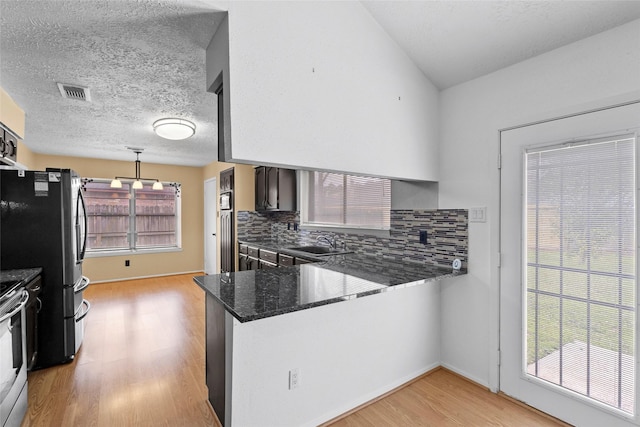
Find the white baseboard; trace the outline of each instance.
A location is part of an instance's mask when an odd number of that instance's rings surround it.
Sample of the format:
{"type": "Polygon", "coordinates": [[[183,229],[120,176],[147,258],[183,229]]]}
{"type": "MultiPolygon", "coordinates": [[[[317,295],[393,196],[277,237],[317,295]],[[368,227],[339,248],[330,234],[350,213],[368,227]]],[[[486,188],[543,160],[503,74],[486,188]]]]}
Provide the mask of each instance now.
{"type": "Polygon", "coordinates": [[[153,278],[188,274],[201,275],[205,274],[200,270],[196,271],[175,272],[162,274],[141,276],[123,278],[113,279],[98,281],[91,281],[91,284],[113,283],[114,282],[133,280],[153,278]]]}

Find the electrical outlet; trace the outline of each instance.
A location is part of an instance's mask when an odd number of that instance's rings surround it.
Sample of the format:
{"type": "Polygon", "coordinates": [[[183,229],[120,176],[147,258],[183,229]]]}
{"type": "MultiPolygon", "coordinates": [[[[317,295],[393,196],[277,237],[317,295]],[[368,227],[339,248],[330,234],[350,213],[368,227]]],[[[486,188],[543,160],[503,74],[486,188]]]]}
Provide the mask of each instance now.
{"type": "Polygon", "coordinates": [[[290,390],[298,388],[300,381],[300,373],[298,368],[296,368],[289,371],[289,388],[290,390]]]}
{"type": "Polygon", "coordinates": [[[125,260],[125,267],[129,267],[130,265],[130,260],[125,260]]]}
{"type": "Polygon", "coordinates": [[[425,244],[425,246],[428,242],[427,241],[427,232],[426,230],[423,230],[419,231],[419,237],[420,243],[425,244]]]}

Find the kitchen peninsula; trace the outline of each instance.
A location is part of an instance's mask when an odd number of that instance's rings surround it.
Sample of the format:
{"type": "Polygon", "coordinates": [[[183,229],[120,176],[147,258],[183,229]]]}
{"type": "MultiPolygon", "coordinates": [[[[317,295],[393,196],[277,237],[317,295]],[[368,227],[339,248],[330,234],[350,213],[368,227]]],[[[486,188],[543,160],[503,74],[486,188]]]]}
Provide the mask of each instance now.
{"type": "Polygon", "coordinates": [[[439,281],[462,273],[436,266],[375,258],[357,254],[343,254],[322,258],[321,262],[295,266],[195,277],[194,281],[206,292],[207,320],[207,380],[210,401],[223,425],[318,425],[354,408],[440,365],[440,336],[439,281]],[[364,266],[376,264],[379,274],[374,274],[364,266]]]}

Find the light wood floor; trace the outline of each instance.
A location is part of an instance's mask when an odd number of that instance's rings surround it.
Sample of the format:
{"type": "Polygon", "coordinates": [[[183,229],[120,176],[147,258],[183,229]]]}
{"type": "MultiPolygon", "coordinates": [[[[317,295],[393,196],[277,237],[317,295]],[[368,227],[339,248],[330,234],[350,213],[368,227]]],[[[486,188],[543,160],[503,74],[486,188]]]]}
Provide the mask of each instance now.
{"type": "Polygon", "coordinates": [[[387,427],[464,426],[507,426],[528,427],[551,426],[555,427],[568,425],[555,419],[486,389],[459,376],[446,369],[440,369],[431,372],[408,385],[361,409],[328,425],[332,427],[366,427],[383,426],[387,427]]]}
{"type": "Polygon", "coordinates": [[[91,310],[86,319],[85,339],[75,360],[71,363],[28,373],[29,409],[22,426],[214,426],[214,418],[208,406],[205,382],[204,335],[204,293],[192,282],[192,275],[168,277],[92,285],[85,291],[85,298],[91,302],[91,310]]]}
{"type": "MultiPolygon", "coordinates": [[[[217,426],[217,421],[209,409],[205,382],[204,333],[204,294],[192,281],[192,275],[176,276],[91,285],[84,295],[93,305],[86,320],[85,340],[75,360],[71,363],[29,373],[29,409],[22,426],[217,426]]],[[[333,423],[332,427],[377,426],[558,426],[558,422],[492,393],[441,368],[392,394],[333,423]]]]}

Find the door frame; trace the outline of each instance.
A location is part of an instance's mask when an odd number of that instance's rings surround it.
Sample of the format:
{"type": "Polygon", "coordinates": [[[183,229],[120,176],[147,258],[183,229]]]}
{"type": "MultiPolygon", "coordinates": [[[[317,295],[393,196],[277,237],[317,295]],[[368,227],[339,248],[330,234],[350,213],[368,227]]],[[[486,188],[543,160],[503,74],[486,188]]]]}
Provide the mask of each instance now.
{"type": "Polygon", "coordinates": [[[501,204],[501,169],[501,136],[502,132],[523,127],[587,113],[614,106],[627,104],[640,101],[640,89],[623,94],[595,100],[581,104],[561,107],[553,110],[526,112],[519,118],[509,117],[505,119],[497,119],[493,126],[496,130],[493,137],[494,143],[488,144],[489,150],[489,158],[496,162],[490,167],[490,198],[488,202],[488,209],[487,222],[490,228],[489,237],[490,263],[489,288],[489,312],[488,323],[489,327],[488,388],[495,393],[500,392],[500,298],[501,292],[500,273],[501,250],[500,246],[501,234],[501,220],[500,216],[501,204]]]}
{"type": "MultiPolygon", "coordinates": [[[[501,334],[500,324],[502,311],[501,302],[502,295],[501,280],[501,269],[502,249],[501,245],[502,233],[502,220],[501,215],[503,202],[501,188],[502,172],[501,168],[502,142],[502,133],[536,125],[567,119],[640,103],[640,92],[634,92],[622,96],[592,103],[579,110],[575,109],[571,112],[560,113],[536,121],[524,122],[520,125],[500,128],[497,133],[497,142],[494,146],[497,151],[495,152],[498,166],[492,175],[492,181],[494,185],[494,190],[492,204],[495,208],[496,213],[491,223],[492,229],[496,230],[491,235],[491,240],[490,244],[492,261],[491,276],[492,283],[495,283],[495,295],[490,300],[490,307],[492,315],[490,326],[490,343],[491,347],[489,377],[490,389],[495,392],[502,391],[500,374],[501,348],[500,338],[501,334]],[[494,348],[494,341],[497,345],[494,348]]],[[[624,419],[633,423],[630,418],[621,417],[620,421],[624,419]]],[[[640,360],[640,353],[636,347],[637,356],[640,360]]],[[[640,162],[636,168],[640,171],[640,162]]],[[[636,400],[640,399],[640,394],[636,396],[636,400]]]]}

